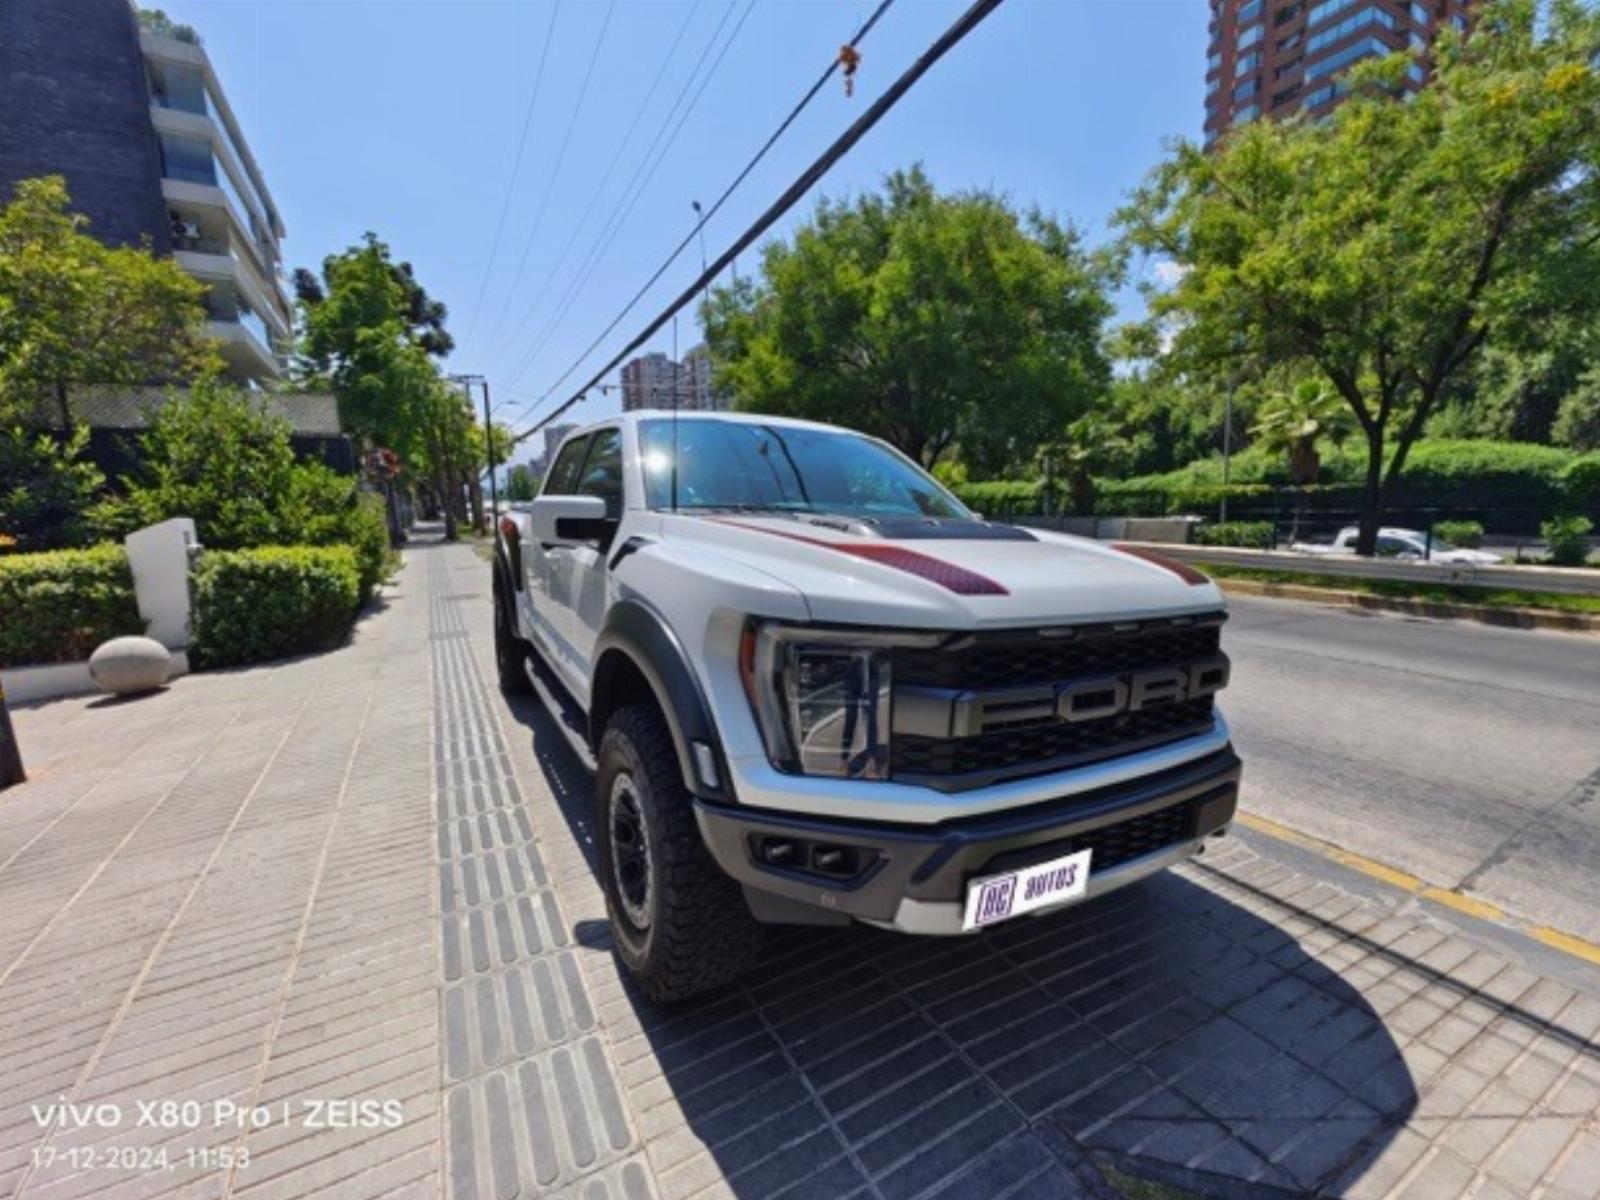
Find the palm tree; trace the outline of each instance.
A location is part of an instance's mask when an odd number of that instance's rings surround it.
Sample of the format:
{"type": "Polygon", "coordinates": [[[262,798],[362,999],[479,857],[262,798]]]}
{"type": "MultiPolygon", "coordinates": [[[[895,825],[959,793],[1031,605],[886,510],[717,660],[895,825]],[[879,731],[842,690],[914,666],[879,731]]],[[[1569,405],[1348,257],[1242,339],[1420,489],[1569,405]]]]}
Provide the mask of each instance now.
{"type": "Polygon", "coordinates": [[[1296,489],[1297,495],[1292,539],[1297,536],[1305,502],[1305,489],[1316,483],[1321,465],[1319,442],[1325,439],[1337,444],[1347,435],[1349,413],[1340,396],[1322,380],[1306,378],[1284,391],[1276,392],[1262,404],[1250,433],[1267,448],[1283,450],[1287,456],[1290,482],[1296,489]]]}

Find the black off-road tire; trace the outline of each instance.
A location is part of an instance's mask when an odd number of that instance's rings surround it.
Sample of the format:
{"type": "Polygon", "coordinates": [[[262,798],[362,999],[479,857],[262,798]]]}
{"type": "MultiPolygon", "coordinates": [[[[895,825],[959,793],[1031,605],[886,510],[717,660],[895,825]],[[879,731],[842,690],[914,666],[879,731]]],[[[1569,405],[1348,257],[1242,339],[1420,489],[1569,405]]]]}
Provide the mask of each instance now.
{"type": "Polygon", "coordinates": [[[596,785],[600,871],[615,951],[647,999],[664,1004],[709,992],[731,981],[754,961],[761,947],[762,927],[750,914],[739,885],[718,867],[701,839],[667,724],[653,702],[622,707],[611,716],[600,745],[596,785]],[[643,823],[651,887],[642,902],[635,896],[634,908],[643,907],[647,919],[642,926],[629,915],[619,887],[613,844],[613,802],[619,774],[624,774],[643,823]]]}
{"type": "Polygon", "coordinates": [[[502,587],[497,581],[494,588],[494,627],[496,664],[499,688],[507,695],[524,695],[532,692],[532,686],[525,669],[531,648],[527,641],[516,636],[513,631],[511,609],[502,587]]]}

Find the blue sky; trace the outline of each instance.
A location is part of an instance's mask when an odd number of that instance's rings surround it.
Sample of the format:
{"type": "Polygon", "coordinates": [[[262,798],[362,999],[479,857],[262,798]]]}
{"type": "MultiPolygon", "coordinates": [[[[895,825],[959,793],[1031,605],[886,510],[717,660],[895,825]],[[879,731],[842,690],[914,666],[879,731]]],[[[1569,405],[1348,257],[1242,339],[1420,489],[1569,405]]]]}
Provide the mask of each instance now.
{"type": "MultiPolygon", "coordinates": [[[[448,369],[487,374],[512,424],[525,424],[524,403],[545,394],[692,226],[691,199],[710,204],[875,5],[867,0],[752,0],[689,0],[561,0],[518,174],[494,257],[490,254],[552,11],[550,0],[164,0],[162,8],[200,31],[288,228],[287,261],[309,267],[373,229],[414,266],[428,291],[448,304],[457,347],[448,369]],[[636,201],[581,287],[577,270],[632,179],[636,201]],[[694,108],[662,126],[687,81],[694,108]],[[662,128],[652,175],[643,154],[662,128]]],[[[941,188],[991,187],[1077,223],[1099,241],[1112,210],[1158,158],[1167,138],[1200,134],[1207,16],[1205,0],[1009,0],[925,78],[824,180],[819,191],[833,196],[875,186],[886,171],[919,160],[941,188]]],[[[963,9],[966,0],[898,0],[866,39],[854,100],[832,83],[706,227],[713,257],[963,9]]],[[[694,246],[567,383],[581,382],[697,272],[694,246]]],[[[585,418],[604,413],[615,401],[596,397],[572,412],[585,418]]],[[[680,350],[699,339],[692,314],[680,318],[680,350]]],[[[812,195],[777,228],[779,234],[811,209],[812,195]]],[[[670,326],[655,344],[671,351],[670,326]]]]}

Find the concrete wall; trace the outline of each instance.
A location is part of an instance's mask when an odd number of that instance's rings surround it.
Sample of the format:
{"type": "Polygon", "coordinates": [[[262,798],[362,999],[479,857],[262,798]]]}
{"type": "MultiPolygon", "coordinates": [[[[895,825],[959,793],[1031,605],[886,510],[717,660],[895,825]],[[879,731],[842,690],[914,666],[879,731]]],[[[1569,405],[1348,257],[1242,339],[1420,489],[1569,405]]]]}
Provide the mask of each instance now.
{"type": "Polygon", "coordinates": [[[0,0],[0,203],[9,200],[17,180],[57,173],[66,176],[73,209],[89,217],[91,234],[110,244],[137,244],[147,235],[158,254],[170,251],[170,230],[161,190],[158,146],[150,116],[148,93],[135,19],[126,0],[0,0]]]}

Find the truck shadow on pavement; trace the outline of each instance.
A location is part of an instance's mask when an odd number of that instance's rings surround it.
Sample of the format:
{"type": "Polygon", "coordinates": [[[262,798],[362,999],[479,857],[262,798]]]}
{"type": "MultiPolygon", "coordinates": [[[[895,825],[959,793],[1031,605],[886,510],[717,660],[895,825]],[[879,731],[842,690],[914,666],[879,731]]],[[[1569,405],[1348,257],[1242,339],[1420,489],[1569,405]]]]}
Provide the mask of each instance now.
{"type": "MultiPolygon", "coordinates": [[[[701,1000],[660,1010],[630,992],[639,1033],[613,1037],[631,1102],[665,1196],[686,1196],[718,1181],[738,1197],[1042,1197],[1117,1197],[1097,1163],[1215,1197],[1266,1197],[1344,1191],[1407,1122],[1419,1101],[1406,1061],[1383,1021],[1358,992],[1277,923],[1252,911],[1247,885],[1209,886],[1228,878],[1202,861],[1095,901],[965,939],[917,939],[870,929],[770,929],[762,960],[737,986],[701,1000]]],[[[559,808],[594,869],[592,781],[536,702],[516,700],[511,709],[532,734],[534,751],[559,808]]],[[[1310,916],[1298,924],[1319,938],[1426,971],[1412,960],[1310,916]]],[[[596,950],[610,944],[603,921],[585,921],[574,935],[596,950]]]]}

